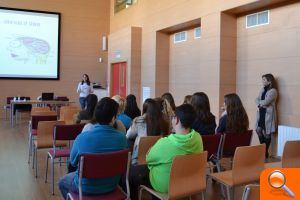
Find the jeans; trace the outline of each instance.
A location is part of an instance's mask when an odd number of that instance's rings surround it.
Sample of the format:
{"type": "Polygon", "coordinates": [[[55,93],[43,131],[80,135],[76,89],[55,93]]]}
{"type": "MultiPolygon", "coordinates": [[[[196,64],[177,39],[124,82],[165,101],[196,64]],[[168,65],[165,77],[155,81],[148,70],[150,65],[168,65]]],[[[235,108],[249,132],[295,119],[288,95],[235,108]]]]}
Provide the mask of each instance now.
{"type": "Polygon", "coordinates": [[[70,190],[76,192],[79,190],[72,184],[73,182],[74,177],[76,172],[71,172],[73,173],[69,173],[65,175],[65,176],[60,179],[59,184],[59,188],[62,195],[64,199],[67,199],[67,195],[70,190]]]}
{"type": "Polygon", "coordinates": [[[86,106],[86,98],[84,97],[80,97],[79,100],[81,107],[82,110],[84,110],[86,106]]]}

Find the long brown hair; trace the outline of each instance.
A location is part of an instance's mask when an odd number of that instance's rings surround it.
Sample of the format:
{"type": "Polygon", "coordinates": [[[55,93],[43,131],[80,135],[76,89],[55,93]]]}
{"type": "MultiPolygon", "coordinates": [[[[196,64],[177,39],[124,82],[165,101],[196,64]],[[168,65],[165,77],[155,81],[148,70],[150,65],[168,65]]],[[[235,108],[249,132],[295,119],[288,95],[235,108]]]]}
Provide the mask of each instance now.
{"type": "Polygon", "coordinates": [[[143,105],[143,114],[146,114],[147,134],[148,136],[159,135],[167,135],[169,130],[168,123],[163,119],[161,110],[160,109],[156,101],[152,99],[146,99],[143,105]]]}
{"type": "Polygon", "coordinates": [[[196,113],[197,117],[197,119],[202,121],[205,123],[214,123],[215,119],[215,117],[211,114],[210,110],[210,106],[208,96],[203,92],[196,92],[198,93],[194,93],[192,97],[191,104],[193,107],[196,113]]]}
{"type": "Polygon", "coordinates": [[[270,82],[269,89],[275,88],[273,89],[278,89],[277,86],[276,80],[275,79],[273,75],[269,73],[270,74],[266,74],[262,75],[262,78],[264,78],[268,81],[270,82]]]}
{"type": "Polygon", "coordinates": [[[232,93],[224,96],[224,100],[226,107],[227,116],[226,127],[226,132],[238,133],[242,133],[247,131],[249,127],[249,120],[246,112],[240,99],[238,95],[234,93],[232,93]]]}

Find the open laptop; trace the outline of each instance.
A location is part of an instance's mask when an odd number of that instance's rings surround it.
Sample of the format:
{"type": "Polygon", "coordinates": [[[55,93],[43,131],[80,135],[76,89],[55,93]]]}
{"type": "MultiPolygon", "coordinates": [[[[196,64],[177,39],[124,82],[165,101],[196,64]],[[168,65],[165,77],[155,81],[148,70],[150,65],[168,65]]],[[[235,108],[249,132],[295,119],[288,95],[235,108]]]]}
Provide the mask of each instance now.
{"type": "Polygon", "coordinates": [[[54,100],[54,93],[42,93],[42,100],[54,100]]]}

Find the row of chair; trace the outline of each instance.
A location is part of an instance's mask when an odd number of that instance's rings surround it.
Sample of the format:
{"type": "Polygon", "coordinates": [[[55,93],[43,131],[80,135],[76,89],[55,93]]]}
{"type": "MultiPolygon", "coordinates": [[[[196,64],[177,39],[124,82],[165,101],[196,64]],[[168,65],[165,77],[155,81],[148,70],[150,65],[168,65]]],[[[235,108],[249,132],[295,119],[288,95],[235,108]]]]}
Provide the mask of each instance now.
{"type": "MultiPolygon", "coordinates": [[[[202,152],[204,153],[190,155],[178,156],[174,158],[171,167],[169,187],[168,193],[160,193],[144,185],[140,185],[139,196],[140,200],[143,198],[143,193],[146,191],[150,193],[158,198],[163,200],[168,199],[177,199],[185,197],[189,197],[200,194],[204,200],[205,195],[207,175],[206,173],[207,159],[207,151],[202,152]]],[[[102,178],[116,175],[117,174],[126,174],[126,180],[127,194],[122,191],[119,187],[112,192],[95,196],[88,198],[95,199],[103,199],[107,200],[112,199],[130,199],[128,180],[128,176],[130,164],[130,155],[127,150],[110,153],[86,154],[82,154],[80,157],[79,170],[79,194],[71,192],[67,195],[69,199],[83,199],[84,195],[82,193],[82,178],[102,178]]],[[[232,188],[237,185],[246,184],[259,181],[260,172],[264,169],[264,159],[265,145],[259,145],[255,146],[237,147],[233,161],[233,169],[229,171],[210,174],[208,176],[229,187],[232,188]],[[255,154],[258,156],[250,156],[255,154]]],[[[227,196],[230,200],[230,195],[228,192],[227,196]]]]}
{"type": "MultiPolygon", "coordinates": [[[[30,163],[30,158],[32,155],[32,165],[35,170],[35,175],[37,178],[37,170],[38,166],[37,157],[38,150],[43,149],[50,149],[47,154],[46,177],[45,182],[47,182],[48,163],[49,157],[51,161],[52,188],[52,194],[54,194],[54,166],[56,158],[69,158],[70,154],[70,141],[74,140],[78,134],[83,130],[84,124],[74,124],[74,115],[80,110],[76,107],[62,107],[60,113],[60,118],[59,120],[56,111],[50,111],[50,107],[35,107],[31,112],[31,119],[29,123],[29,136],[28,140],[29,150],[28,163],[30,163]]],[[[61,160],[58,162],[61,163],[61,160]]]]}

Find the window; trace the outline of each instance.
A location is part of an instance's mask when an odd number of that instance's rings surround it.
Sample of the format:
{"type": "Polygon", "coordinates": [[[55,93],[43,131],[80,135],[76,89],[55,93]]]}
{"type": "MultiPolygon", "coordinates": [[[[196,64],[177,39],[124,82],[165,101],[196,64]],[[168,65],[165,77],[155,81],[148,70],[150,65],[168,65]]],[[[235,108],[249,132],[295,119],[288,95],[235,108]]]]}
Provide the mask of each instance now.
{"type": "Polygon", "coordinates": [[[269,24],[269,12],[268,10],[266,11],[260,12],[252,14],[246,16],[246,28],[249,28],[257,26],[269,24]]]}
{"type": "Polygon", "coordinates": [[[201,27],[198,27],[194,29],[194,38],[196,39],[201,38],[201,27]]]}
{"type": "Polygon", "coordinates": [[[174,34],[174,43],[177,43],[182,42],[187,40],[187,32],[185,31],[181,32],[179,32],[174,34]]]}
{"type": "Polygon", "coordinates": [[[138,2],[136,1],[138,0],[115,0],[114,8],[114,12],[116,13],[124,9],[128,8],[132,5],[138,2]]]}

